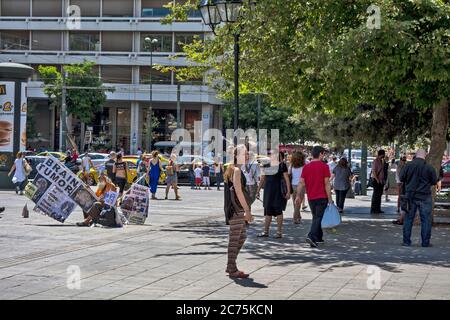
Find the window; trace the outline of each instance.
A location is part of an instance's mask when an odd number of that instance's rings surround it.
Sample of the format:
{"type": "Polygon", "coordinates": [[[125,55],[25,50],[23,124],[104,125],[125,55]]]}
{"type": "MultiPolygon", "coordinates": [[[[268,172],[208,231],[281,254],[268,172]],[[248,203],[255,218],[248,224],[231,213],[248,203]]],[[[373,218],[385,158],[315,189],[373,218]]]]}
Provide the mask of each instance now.
{"type": "Polygon", "coordinates": [[[32,50],[47,50],[58,51],[62,49],[61,40],[62,33],[59,31],[32,31],[32,50]]]}
{"type": "Polygon", "coordinates": [[[99,33],[85,33],[71,32],[69,42],[69,50],[74,51],[100,51],[100,40],[99,33]]]}
{"type": "Polygon", "coordinates": [[[191,44],[195,40],[203,39],[203,35],[201,34],[176,34],[175,37],[175,52],[183,52],[183,45],[187,44],[191,44]]]}
{"type": "Polygon", "coordinates": [[[154,142],[161,141],[171,141],[171,136],[173,132],[177,127],[176,110],[158,109],[153,110],[153,115],[157,120],[158,126],[153,128],[154,136],[154,142]]]}
{"type": "Polygon", "coordinates": [[[131,66],[124,66],[115,65],[111,66],[102,66],[101,69],[101,75],[103,82],[108,83],[112,83],[131,84],[132,82],[132,71],[131,66]]]}
{"type": "Polygon", "coordinates": [[[2,16],[29,16],[30,14],[30,1],[28,0],[2,0],[1,3],[1,11],[0,11],[2,16]]]}
{"type": "Polygon", "coordinates": [[[172,36],[171,32],[166,34],[141,34],[141,51],[144,52],[150,52],[150,48],[152,48],[153,48],[153,52],[172,52],[172,36]],[[153,43],[152,47],[151,46],[150,42],[145,40],[146,38],[155,39],[159,41],[155,43],[153,43]]]}
{"type": "Polygon", "coordinates": [[[100,1],[102,0],[71,0],[70,3],[72,5],[76,5],[80,7],[81,11],[83,17],[99,17],[100,15],[100,1]]]}
{"type": "Polygon", "coordinates": [[[103,16],[106,17],[130,17],[134,16],[133,11],[134,5],[134,1],[132,0],[110,0],[106,1],[103,1],[103,16]]]}
{"type": "Polygon", "coordinates": [[[132,52],[132,44],[133,34],[130,32],[102,32],[102,51],[121,52],[132,52]]]}
{"type": "Polygon", "coordinates": [[[61,17],[62,15],[62,2],[64,1],[56,0],[40,0],[38,1],[33,1],[33,9],[32,14],[33,12],[33,17],[61,17]]]}
{"type": "Polygon", "coordinates": [[[170,9],[162,7],[165,5],[170,1],[166,0],[142,0],[142,16],[145,17],[162,17],[167,15],[170,13],[170,9]]]}
{"type": "MultiPolygon", "coordinates": [[[[153,68],[152,71],[151,76],[153,85],[154,84],[171,84],[171,72],[164,72],[164,73],[153,68]]],[[[150,82],[150,68],[149,66],[147,67],[140,67],[140,83],[143,84],[149,84],[150,82]]]]}
{"type": "Polygon", "coordinates": [[[0,42],[1,46],[0,48],[4,50],[28,50],[29,48],[29,32],[27,31],[1,31],[0,34],[0,42]]]}

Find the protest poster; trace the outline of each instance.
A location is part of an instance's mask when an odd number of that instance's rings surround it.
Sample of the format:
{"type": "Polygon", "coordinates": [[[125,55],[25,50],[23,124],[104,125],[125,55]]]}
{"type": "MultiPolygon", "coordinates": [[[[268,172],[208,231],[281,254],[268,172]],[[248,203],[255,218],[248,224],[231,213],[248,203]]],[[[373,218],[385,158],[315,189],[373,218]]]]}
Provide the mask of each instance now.
{"type": "Polygon", "coordinates": [[[74,210],[77,204],[69,197],[64,195],[63,191],[56,185],[52,185],[42,197],[36,206],[37,209],[45,213],[57,221],[64,222],[74,210]]]}
{"type": "Polygon", "coordinates": [[[124,215],[131,224],[144,224],[147,217],[148,217],[150,194],[148,187],[142,186],[137,184],[133,184],[128,194],[124,196],[121,206],[124,215]]]}
{"type": "Polygon", "coordinates": [[[93,191],[80,179],[66,167],[55,157],[49,155],[46,160],[37,167],[38,173],[33,182],[34,187],[30,186],[28,190],[28,195],[32,201],[36,204],[35,210],[47,215],[63,223],[73,211],[78,204],[85,212],[90,210],[94,203],[98,200],[93,191]]]}
{"type": "Polygon", "coordinates": [[[120,195],[116,192],[110,191],[106,193],[104,197],[104,203],[112,207],[116,207],[116,203],[119,196],[120,195]]]}

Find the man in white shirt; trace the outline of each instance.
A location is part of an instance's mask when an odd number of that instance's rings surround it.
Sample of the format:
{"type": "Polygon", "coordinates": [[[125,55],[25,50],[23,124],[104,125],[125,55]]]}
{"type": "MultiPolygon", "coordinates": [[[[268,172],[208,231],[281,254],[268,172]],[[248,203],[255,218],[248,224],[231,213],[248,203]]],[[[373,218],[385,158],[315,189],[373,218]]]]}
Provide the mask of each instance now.
{"type": "Polygon", "coordinates": [[[95,167],[88,153],[84,156],[86,157],[83,157],[81,165],[82,167],[82,176],[85,183],[90,184],[90,180],[89,182],[90,176],[90,170],[95,167]]]}
{"type": "Polygon", "coordinates": [[[241,169],[244,174],[246,178],[246,188],[250,196],[251,201],[250,206],[254,202],[256,198],[259,181],[261,173],[260,172],[260,168],[259,164],[256,159],[253,152],[249,152],[249,154],[245,160],[245,164],[241,166],[241,169]]]}

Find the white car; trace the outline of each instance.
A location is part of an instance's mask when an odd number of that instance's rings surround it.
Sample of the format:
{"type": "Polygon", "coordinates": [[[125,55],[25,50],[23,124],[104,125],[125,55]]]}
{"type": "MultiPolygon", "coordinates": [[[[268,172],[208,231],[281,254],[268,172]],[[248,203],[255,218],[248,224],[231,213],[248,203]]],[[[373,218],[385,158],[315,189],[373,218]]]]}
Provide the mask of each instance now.
{"type": "MultiPolygon", "coordinates": [[[[109,160],[109,154],[101,153],[89,153],[89,155],[97,171],[102,171],[102,167],[104,167],[105,162],[109,160]]],[[[86,156],[86,153],[85,153],[81,155],[80,155],[77,161],[77,162],[80,166],[81,164],[82,159],[86,156]]]]}

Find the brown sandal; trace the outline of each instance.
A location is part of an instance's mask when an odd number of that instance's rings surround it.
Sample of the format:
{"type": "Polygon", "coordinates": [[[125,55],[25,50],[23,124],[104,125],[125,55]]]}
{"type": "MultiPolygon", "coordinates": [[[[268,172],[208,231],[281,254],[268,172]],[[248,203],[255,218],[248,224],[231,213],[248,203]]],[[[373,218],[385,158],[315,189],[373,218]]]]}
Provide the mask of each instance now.
{"type": "Polygon", "coordinates": [[[237,272],[230,273],[229,276],[231,278],[248,278],[249,276],[249,274],[247,274],[242,271],[235,271],[237,272]]]}

